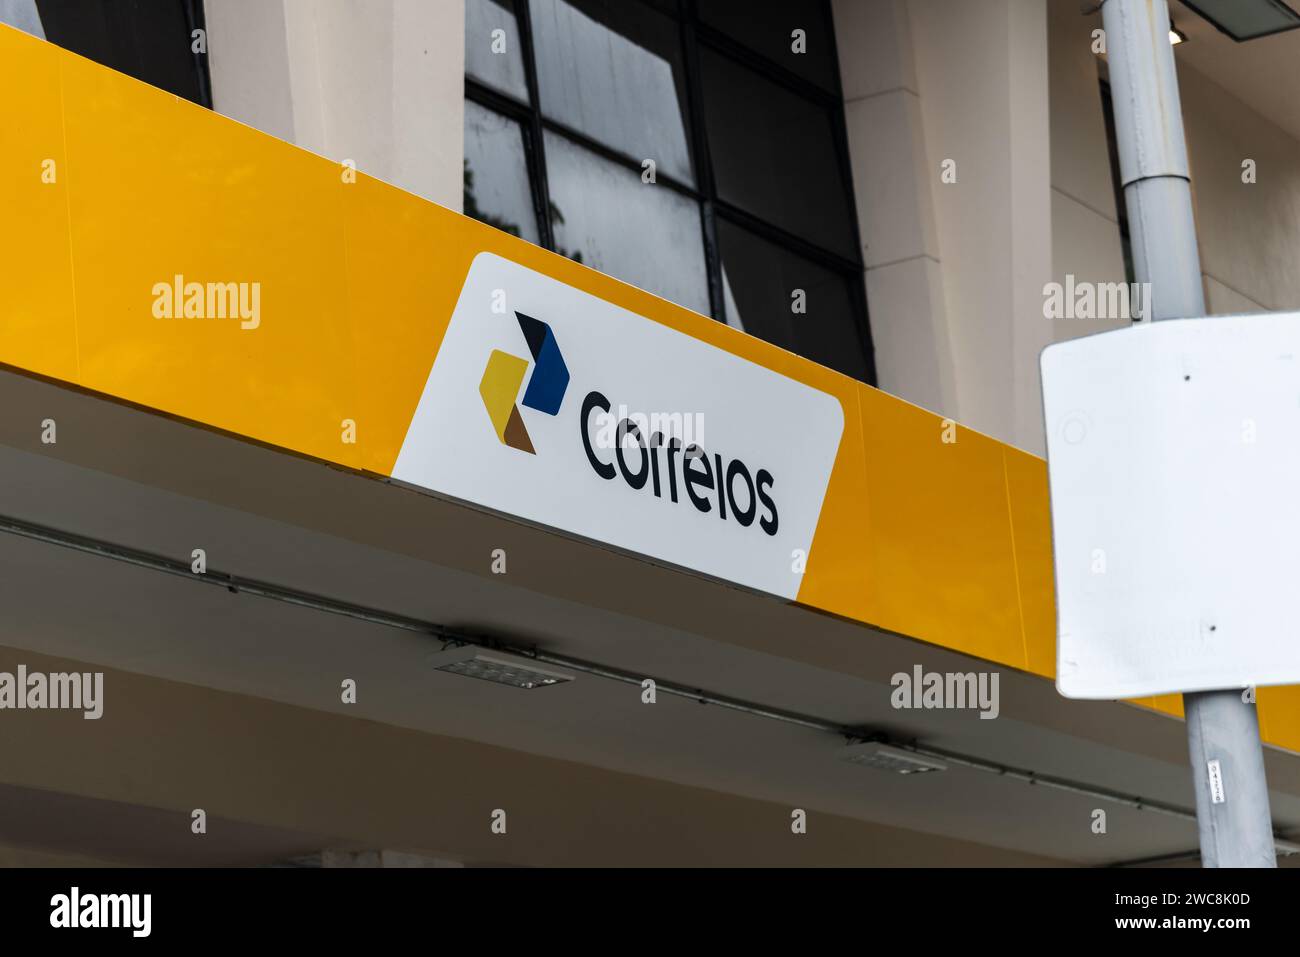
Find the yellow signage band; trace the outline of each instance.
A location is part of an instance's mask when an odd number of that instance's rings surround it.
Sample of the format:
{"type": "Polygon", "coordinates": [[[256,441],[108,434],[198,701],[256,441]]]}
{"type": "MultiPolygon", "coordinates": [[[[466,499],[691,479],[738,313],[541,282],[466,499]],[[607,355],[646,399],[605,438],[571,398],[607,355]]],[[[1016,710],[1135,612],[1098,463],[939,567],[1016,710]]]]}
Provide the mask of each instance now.
{"type": "MultiPolygon", "coordinates": [[[[843,429],[796,593],[801,605],[1051,679],[1054,675],[1055,619],[1046,467],[1042,460],[634,287],[14,30],[0,30],[0,201],[8,226],[0,237],[0,364],[365,473],[391,477],[472,264],[483,253],[499,257],[833,398],[842,410],[843,429]]],[[[528,454],[537,436],[514,402],[527,376],[526,348],[481,357],[467,401],[510,453],[528,454]]],[[[1260,723],[1266,742],[1300,752],[1300,688],[1259,689],[1260,723]]],[[[1180,715],[1175,696],[1142,703],[1180,715]]]]}

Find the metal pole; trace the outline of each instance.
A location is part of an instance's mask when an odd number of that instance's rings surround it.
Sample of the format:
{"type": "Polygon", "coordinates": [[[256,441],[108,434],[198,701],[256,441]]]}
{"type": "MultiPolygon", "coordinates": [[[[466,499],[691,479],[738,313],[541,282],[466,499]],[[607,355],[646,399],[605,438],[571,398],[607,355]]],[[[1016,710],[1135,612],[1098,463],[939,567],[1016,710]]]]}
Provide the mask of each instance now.
{"type": "MultiPolygon", "coordinates": [[[[1143,318],[1154,320],[1205,316],[1205,306],[1191,199],[1189,171],[1173,52],[1169,39],[1170,19],[1166,0],[1103,0],[1102,10],[1119,153],[1137,282],[1150,284],[1143,318]]],[[[1184,701],[1203,867],[1276,867],[1275,849],[1256,710],[1237,689],[1184,694],[1184,701]]]]}

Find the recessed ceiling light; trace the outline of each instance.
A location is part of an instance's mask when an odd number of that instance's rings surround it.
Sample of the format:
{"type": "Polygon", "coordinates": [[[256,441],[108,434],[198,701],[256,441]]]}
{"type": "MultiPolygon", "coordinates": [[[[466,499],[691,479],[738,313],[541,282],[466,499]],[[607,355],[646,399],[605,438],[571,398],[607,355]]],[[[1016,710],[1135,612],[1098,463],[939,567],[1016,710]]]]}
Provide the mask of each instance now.
{"type": "Polygon", "coordinates": [[[1183,0],[1184,4],[1237,42],[1253,39],[1293,29],[1300,27],[1300,15],[1283,0],[1183,0]]]}
{"type": "Polygon", "coordinates": [[[843,748],[840,755],[842,760],[858,765],[905,775],[936,772],[946,770],[947,766],[937,761],[921,757],[911,752],[877,742],[868,742],[843,748]]]}
{"type": "Polygon", "coordinates": [[[467,645],[451,649],[428,657],[427,662],[433,669],[451,674],[479,679],[526,690],[554,685],[572,681],[574,676],[540,667],[528,659],[467,645]]]}
{"type": "MultiPolygon", "coordinates": [[[[1171,45],[1178,45],[1187,42],[1189,38],[1186,33],[1176,27],[1171,20],[1169,31],[1169,41],[1171,45]]],[[[1104,49],[1096,51],[1099,57],[1106,58],[1106,53],[1104,49]]]]}

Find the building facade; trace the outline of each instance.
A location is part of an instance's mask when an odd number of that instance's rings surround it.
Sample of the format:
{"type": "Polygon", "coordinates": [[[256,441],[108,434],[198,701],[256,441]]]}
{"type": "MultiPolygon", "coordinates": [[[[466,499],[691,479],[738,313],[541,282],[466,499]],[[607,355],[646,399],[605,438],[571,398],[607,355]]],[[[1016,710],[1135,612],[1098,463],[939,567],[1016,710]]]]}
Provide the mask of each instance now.
{"type": "MultiPolygon", "coordinates": [[[[291,438],[291,427],[180,396],[192,371],[202,392],[205,343],[177,364],[169,348],[107,325],[63,365],[25,351],[42,314],[15,294],[6,306],[7,502],[10,624],[0,670],[106,670],[104,725],[22,716],[0,793],[24,826],[0,835],[0,859],[14,863],[635,864],[1086,864],[1185,859],[1197,842],[1178,701],[1071,702],[1057,696],[1039,354],[1047,344],[1130,324],[1133,308],[1081,307],[1070,290],[1131,281],[1100,17],[1069,0],[810,0],[770,5],[714,0],[177,0],[152,5],[6,1],[0,22],[174,95],[176,111],[82,60],[58,60],[64,90],[85,71],[85,143],[128,143],[161,123],[177,146],[165,184],[123,191],[182,203],[148,214],[176,240],[176,274],[241,259],[219,209],[267,210],[242,224],[250,246],[283,247],[324,330],[340,295],[353,316],[342,341],[281,367],[241,350],[237,391],[275,402],[407,346],[399,333],[456,302],[420,278],[482,235],[433,203],[570,262],[512,244],[482,247],[772,369],[798,375],[847,400],[861,455],[837,457],[815,526],[820,565],[789,593],[693,560],[705,546],[640,548],[610,531],[444,491],[387,464],[291,438]],[[561,688],[501,689],[425,661],[457,644],[433,626],[510,653],[538,649],[565,678],[561,688]],[[306,188],[327,166],[367,177],[363,203],[306,188]],[[931,676],[969,676],[970,700],[931,707],[921,690],[931,676]],[[199,553],[227,578],[224,593],[170,576],[199,553]],[[318,198],[365,237],[321,235],[318,198]],[[142,126],[100,133],[91,118],[100,106],[142,126]],[[884,774],[888,760],[929,760],[935,775],[884,774]],[[355,269],[391,270],[388,286],[355,288],[355,269]],[[332,254],[342,247],[346,282],[336,289],[332,254]]],[[[1238,43],[1177,0],[1171,4],[1207,303],[1212,314],[1300,308],[1300,31],[1238,43]]],[[[1300,700],[1291,689],[1261,689],[1261,712],[1277,830],[1300,826],[1300,700]]],[[[110,173],[67,158],[68,218],[105,230],[77,190],[114,190],[110,173]]],[[[403,387],[400,379],[341,385],[340,420],[403,387]]],[[[45,53],[8,29],[12,92],[45,53]]],[[[11,170],[11,194],[38,217],[43,200],[11,170]]],[[[696,375],[690,359],[653,365],[649,380],[696,375]]],[[[20,140],[11,125],[9,154],[43,157],[39,132],[20,140]]],[[[591,369],[566,341],[566,383],[591,369]]],[[[816,449],[811,425],[783,447],[816,449]]],[[[718,367],[719,406],[735,383],[718,367]]],[[[6,253],[16,286],[21,249],[6,253]]]]}

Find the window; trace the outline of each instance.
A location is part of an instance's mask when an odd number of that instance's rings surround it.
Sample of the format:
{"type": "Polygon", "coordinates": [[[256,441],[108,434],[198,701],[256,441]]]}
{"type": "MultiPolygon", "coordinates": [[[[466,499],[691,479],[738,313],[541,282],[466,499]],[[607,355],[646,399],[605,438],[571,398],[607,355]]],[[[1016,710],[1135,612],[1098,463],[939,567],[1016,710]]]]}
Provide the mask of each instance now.
{"type": "Polygon", "coordinates": [[[733,323],[754,335],[827,366],[866,381],[870,370],[855,333],[853,288],[851,279],[723,219],[718,224],[726,310],[733,323]],[[801,311],[795,312],[796,298],[802,298],[801,311]],[[732,276],[744,277],[743,282],[733,282],[732,276]]]}
{"type": "Polygon", "coordinates": [[[839,90],[838,73],[830,11],[824,3],[765,3],[752,0],[697,0],[701,20],[776,63],[831,92],[839,90]],[[795,53],[792,32],[803,30],[804,51],[795,53]]]}
{"type": "Polygon", "coordinates": [[[109,4],[98,0],[35,0],[36,17],[31,16],[31,3],[20,0],[17,6],[28,13],[18,24],[29,30],[37,25],[30,21],[38,19],[44,37],[54,44],[206,107],[212,105],[206,52],[194,51],[193,31],[205,28],[202,0],[118,0],[109,4]]]}
{"type": "Polygon", "coordinates": [[[504,231],[534,243],[539,243],[540,234],[530,189],[528,173],[524,159],[524,134],[518,122],[469,101],[465,105],[465,154],[463,207],[466,214],[504,231]]]}
{"type": "Polygon", "coordinates": [[[806,100],[753,70],[712,52],[701,51],[705,113],[718,197],[823,247],[851,257],[856,244],[850,206],[845,203],[848,193],[836,151],[832,111],[812,107],[806,100]]]}
{"type": "Polygon", "coordinates": [[[698,203],[677,191],[651,189],[623,166],[548,130],[544,135],[550,188],[552,231],[556,249],[574,259],[708,315],[710,305],[698,203]]]}
{"type": "Polygon", "coordinates": [[[466,42],[466,72],[468,77],[500,92],[526,102],[529,97],[518,24],[512,0],[468,0],[465,9],[466,31],[467,38],[486,39],[490,42],[466,42]],[[502,31],[493,38],[493,31],[502,31]]]}
{"type": "Polygon", "coordinates": [[[465,213],[864,381],[875,379],[829,3],[824,0],[795,0],[775,6],[728,0],[466,0],[465,213]]]}

